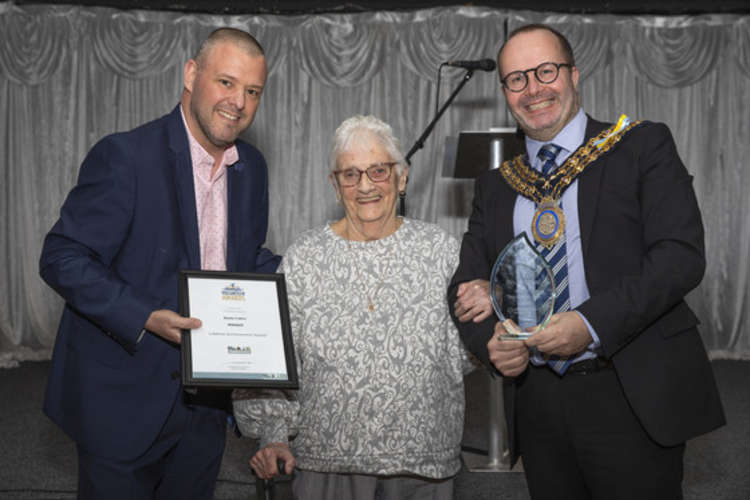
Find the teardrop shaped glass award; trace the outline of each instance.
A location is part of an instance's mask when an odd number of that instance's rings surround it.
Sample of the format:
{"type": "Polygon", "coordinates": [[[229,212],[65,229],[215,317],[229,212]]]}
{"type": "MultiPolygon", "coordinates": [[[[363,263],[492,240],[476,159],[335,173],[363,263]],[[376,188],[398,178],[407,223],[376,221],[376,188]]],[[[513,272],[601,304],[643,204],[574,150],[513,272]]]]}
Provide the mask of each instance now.
{"type": "Polygon", "coordinates": [[[507,333],[500,337],[504,339],[525,339],[545,327],[554,310],[556,291],[553,274],[547,262],[529,240],[525,233],[521,233],[510,242],[499,254],[492,269],[490,280],[491,301],[496,314],[505,327],[507,333]]]}

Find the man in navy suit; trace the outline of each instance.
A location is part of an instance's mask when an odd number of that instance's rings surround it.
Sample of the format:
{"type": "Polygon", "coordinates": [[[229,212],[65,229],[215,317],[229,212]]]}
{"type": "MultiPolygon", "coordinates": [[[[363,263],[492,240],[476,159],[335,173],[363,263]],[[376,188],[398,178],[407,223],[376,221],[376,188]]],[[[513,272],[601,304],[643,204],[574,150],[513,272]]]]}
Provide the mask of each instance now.
{"type": "Polygon", "coordinates": [[[81,167],[78,181],[63,204],[60,217],[46,237],[40,261],[40,274],[66,301],[56,341],[44,406],[45,411],[77,444],[79,464],[79,498],[135,499],[152,498],[212,498],[224,447],[228,401],[226,392],[184,393],[180,383],[180,330],[198,328],[201,320],[178,315],[178,272],[182,269],[206,269],[245,272],[274,272],[280,259],[262,247],[266,237],[268,212],[267,168],[261,152],[237,138],[252,123],[266,82],[267,68],[263,49],[251,35],[236,29],[223,28],[213,32],[184,67],[184,87],[180,104],[169,114],[128,132],[107,136],[92,148],[81,167]]]}
{"type": "Polygon", "coordinates": [[[724,416],[711,368],[696,325],[698,321],[683,297],[701,281],[705,267],[703,227],[690,176],[680,159],[668,128],[662,124],[621,120],[616,126],[596,121],[582,112],[578,90],[578,73],[570,44],[560,33],[543,25],[529,25],[512,32],[498,55],[498,69],[508,107],[525,135],[526,155],[478,177],[468,230],[463,239],[460,261],[449,290],[451,306],[464,344],[481,360],[502,377],[512,463],[521,455],[531,497],[537,499],[681,499],[682,463],[686,440],[724,425],[724,416]],[[486,293],[482,293],[497,255],[515,236],[525,232],[552,265],[559,294],[549,324],[526,340],[502,340],[505,327],[490,315],[486,293]]]}

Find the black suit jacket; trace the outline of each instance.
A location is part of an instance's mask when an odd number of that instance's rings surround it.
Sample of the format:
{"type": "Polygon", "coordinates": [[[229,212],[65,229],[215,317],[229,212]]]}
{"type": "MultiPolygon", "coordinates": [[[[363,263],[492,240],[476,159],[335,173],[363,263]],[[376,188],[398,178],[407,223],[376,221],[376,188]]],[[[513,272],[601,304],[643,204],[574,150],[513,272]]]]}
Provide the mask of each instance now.
{"type": "MultiPolygon", "coordinates": [[[[590,298],[576,309],[586,317],[600,338],[604,356],[611,359],[630,405],[651,438],[661,445],[670,446],[723,425],[725,421],[712,370],[696,326],[699,322],[683,299],[701,281],[705,268],[703,227],[690,176],[680,159],[668,128],[662,124],[645,122],[634,128],[611,150],[589,165],[579,177],[578,208],[585,272],[590,298]]],[[[513,237],[513,212],[516,196],[496,169],[477,178],[472,214],[462,243],[460,263],[448,291],[452,314],[466,347],[492,369],[486,345],[491,337],[496,319],[492,317],[480,323],[459,323],[453,311],[458,284],[477,278],[488,279],[496,256],[513,237]]],[[[511,455],[514,462],[519,454],[515,434],[515,397],[518,386],[516,379],[505,378],[504,397],[511,455]]],[[[585,141],[596,135],[609,125],[588,118],[585,141]]]]}

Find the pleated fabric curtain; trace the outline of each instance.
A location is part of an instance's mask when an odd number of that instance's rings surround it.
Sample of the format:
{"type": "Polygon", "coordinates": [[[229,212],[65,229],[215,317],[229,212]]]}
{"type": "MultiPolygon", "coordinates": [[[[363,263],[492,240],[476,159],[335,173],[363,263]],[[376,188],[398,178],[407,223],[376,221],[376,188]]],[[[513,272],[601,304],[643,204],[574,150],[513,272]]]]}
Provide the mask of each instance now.
{"type": "MultiPolygon", "coordinates": [[[[299,16],[226,16],[42,5],[21,6],[0,2],[0,133],[0,263],[6,271],[0,282],[0,366],[12,366],[20,360],[49,358],[63,302],[38,278],[38,259],[44,235],[49,230],[89,148],[104,135],[128,129],[168,112],[177,104],[182,87],[182,67],[208,33],[219,26],[234,26],[254,33],[266,50],[270,73],[259,112],[245,139],[262,149],[269,164],[271,212],[268,247],[281,254],[300,232],[342,216],[328,178],[330,138],[338,123],[354,114],[375,114],[392,125],[406,152],[434,116],[436,97],[444,101],[463,76],[463,69],[444,68],[438,93],[437,69],[444,60],[494,58],[508,30],[529,22],[551,23],[570,38],[581,74],[582,103],[587,112],[600,119],[615,121],[620,114],[668,123],[694,182],[706,225],[707,272],[702,284],[688,299],[701,319],[704,342],[714,358],[750,359],[748,264],[750,255],[750,171],[743,160],[750,155],[750,17],[726,15],[690,17],[639,17],[568,15],[458,6],[415,11],[299,16]]],[[[408,216],[436,222],[459,238],[465,229],[472,196],[472,181],[443,177],[445,143],[461,131],[513,126],[494,73],[476,72],[411,162],[408,199],[408,216]]]]}

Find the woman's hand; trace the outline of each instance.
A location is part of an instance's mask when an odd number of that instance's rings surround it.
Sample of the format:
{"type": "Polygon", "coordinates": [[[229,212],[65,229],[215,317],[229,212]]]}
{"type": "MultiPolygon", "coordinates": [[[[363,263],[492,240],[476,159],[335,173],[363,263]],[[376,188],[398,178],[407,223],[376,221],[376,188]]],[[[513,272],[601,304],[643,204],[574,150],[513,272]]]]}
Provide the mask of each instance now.
{"type": "Polygon", "coordinates": [[[279,474],[291,474],[296,464],[296,462],[287,444],[281,443],[271,443],[258,451],[250,460],[250,464],[259,479],[270,479],[279,474]],[[285,465],[283,471],[279,471],[277,465],[278,460],[282,460],[285,465]]]}
{"type": "Polygon", "coordinates": [[[489,282],[486,280],[477,279],[470,281],[461,283],[458,287],[457,296],[454,309],[457,318],[462,322],[466,322],[471,320],[478,323],[489,317],[493,311],[489,293],[489,282]]]}

